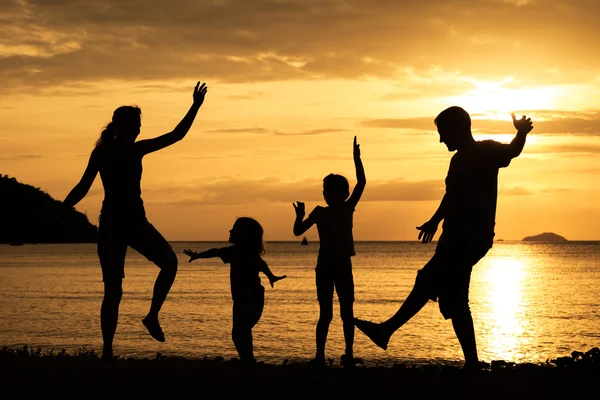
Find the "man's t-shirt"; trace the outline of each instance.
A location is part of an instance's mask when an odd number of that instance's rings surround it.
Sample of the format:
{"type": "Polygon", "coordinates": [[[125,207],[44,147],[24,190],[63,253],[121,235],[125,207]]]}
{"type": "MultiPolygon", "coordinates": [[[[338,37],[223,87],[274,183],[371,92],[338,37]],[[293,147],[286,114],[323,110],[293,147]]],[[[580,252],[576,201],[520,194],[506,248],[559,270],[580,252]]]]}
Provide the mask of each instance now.
{"type": "Polygon", "coordinates": [[[504,144],[491,140],[477,141],[471,148],[458,152],[452,157],[447,177],[445,181],[446,187],[445,211],[442,236],[441,234],[438,245],[445,245],[456,242],[469,242],[491,247],[493,242],[497,199],[498,172],[499,168],[508,166],[512,158],[509,145],[504,144]]]}
{"type": "Polygon", "coordinates": [[[352,232],[354,207],[346,203],[339,206],[329,207],[324,207],[318,206],[310,213],[309,218],[316,223],[320,241],[319,256],[319,260],[338,260],[347,258],[355,255],[353,236],[352,232]]]}
{"type": "Polygon", "coordinates": [[[225,264],[230,263],[230,280],[232,299],[235,301],[241,301],[246,300],[264,291],[264,287],[261,284],[261,280],[259,276],[259,272],[264,270],[265,261],[256,252],[245,252],[237,246],[233,245],[228,247],[218,249],[218,255],[225,264]]]}

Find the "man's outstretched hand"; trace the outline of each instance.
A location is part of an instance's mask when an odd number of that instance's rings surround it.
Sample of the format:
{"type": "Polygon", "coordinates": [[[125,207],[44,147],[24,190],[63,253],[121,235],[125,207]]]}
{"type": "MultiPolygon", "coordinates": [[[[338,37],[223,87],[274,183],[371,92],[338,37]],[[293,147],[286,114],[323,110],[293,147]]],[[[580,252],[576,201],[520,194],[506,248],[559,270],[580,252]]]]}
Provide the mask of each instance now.
{"type": "Polygon", "coordinates": [[[418,240],[422,240],[422,243],[427,243],[431,242],[436,232],[438,227],[438,223],[436,223],[431,220],[415,228],[419,230],[420,230],[418,237],[418,240]]]}
{"type": "Polygon", "coordinates": [[[521,119],[517,120],[515,114],[511,112],[512,120],[513,118],[513,123],[515,127],[519,133],[526,134],[530,132],[533,128],[533,124],[532,123],[531,118],[527,118],[524,114],[521,119]]]}

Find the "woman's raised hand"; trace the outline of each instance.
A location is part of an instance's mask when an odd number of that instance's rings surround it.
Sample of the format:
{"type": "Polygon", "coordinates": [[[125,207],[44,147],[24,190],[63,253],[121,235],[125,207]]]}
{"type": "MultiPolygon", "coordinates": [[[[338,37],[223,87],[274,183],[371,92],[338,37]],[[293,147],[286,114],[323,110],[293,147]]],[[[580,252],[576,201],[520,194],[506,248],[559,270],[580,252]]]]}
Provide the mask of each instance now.
{"type": "Polygon", "coordinates": [[[200,84],[198,81],[194,89],[193,96],[193,100],[195,104],[202,105],[205,98],[205,96],[207,92],[207,87],[205,83],[200,84]]]}

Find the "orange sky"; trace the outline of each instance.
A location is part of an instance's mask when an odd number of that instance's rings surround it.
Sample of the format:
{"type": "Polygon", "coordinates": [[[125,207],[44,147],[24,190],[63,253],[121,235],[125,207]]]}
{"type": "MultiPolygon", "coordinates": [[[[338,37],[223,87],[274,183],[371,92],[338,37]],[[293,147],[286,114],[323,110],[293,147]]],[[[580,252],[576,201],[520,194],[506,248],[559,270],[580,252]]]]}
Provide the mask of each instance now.
{"type": "MultiPolygon", "coordinates": [[[[357,134],[369,183],[355,215],[355,240],[416,240],[415,226],[429,219],[439,203],[451,154],[439,142],[432,119],[446,107],[459,104],[472,114],[475,137],[509,142],[514,134],[509,112],[531,116],[535,127],[521,156],[500,172],[496,237],[512,240],[550,230],[574,240],[599,239],[600,213],[598,181],[600,146],[600,54],[597,49],[599,11],[595,0],[560,2],[548,0],[426,1],[365,0],[180,1],[158,2],[140,1],[14,1],[1,1],[0,62],[0,172],[37,187],[62,200],[82,174],[94,142],[118,105],[137,104],[143,111],[142,139],[171,131],[191,104],[191,90],[197,80],[207,81],[210,91],[192,129],[182,142],[145,158],[142,188],[149,220],[170,240],[225,240],[236,216],[254,216],[264,225],[266,240],[292,240],[293,200],[306,201],[309,212],[321,199],[321,179],[330,172],[345,174],[353,185],[352,138],[357,134]]],[[[99,177],[87,197],[76,207],[96,223],[103,195],[99,177]]],[[[318,237],[314,228],[308,238],[318,237]]]]}

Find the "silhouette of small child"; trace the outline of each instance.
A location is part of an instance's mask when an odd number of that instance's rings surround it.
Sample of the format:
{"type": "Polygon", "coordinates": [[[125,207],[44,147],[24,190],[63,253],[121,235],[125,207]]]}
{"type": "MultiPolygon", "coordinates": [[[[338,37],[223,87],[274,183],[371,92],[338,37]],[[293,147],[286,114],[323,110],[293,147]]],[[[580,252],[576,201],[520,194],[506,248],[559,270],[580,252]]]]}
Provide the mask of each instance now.
{"type": "Polygon", "coordinates": [[[345,343],[345,353],[342,357],[342,362],[345,367],[352,367],[355,363],[353,355],[354,329],[354,315],[353,311],[354,291],[351,257],[355,255],[352,228],[355,208],[364,190],[366,183],[366,178],[360,155],[360,149],[354,136],[353,153],[357,179],[357,183],[351,195],[347,179],[341,175],[331,174],[325,177],[323,181],[323,194],[327,207],[317,206],[304,221],[305,204],[299,201],[293,205],[296,213],[293,232],[296,236],[300,236],[316,223],[319,236],[320,245],[316,268],[316,279],[317,295],[320,308],[320,313],[316,331],[316,356],[312,362],[318,366],[325,366],[325,347],[329,326],[333,317],[333,292],[335,287],[339,300],[345,343]]]}
{"type": "Polygon", "coordinates": [[[222,248],[214,248],[200,253],[187,249],[183,252],[190,257],[189,263],[196,259],[218,257],[225,263],[230,263],[230,281],[233,304],[233,319],[232,338],[241,361],[245,364],[254,364],[256,361],[253,354],[252,329],[259,320],[262,314],[264,305],[264,288],[261,284],[259,272],[263,272],[269,280],[271,287],[279,280],[286,278],[286,276],[275,276],[270,270],[267,264],[261,257],[265,252],[263,237],[263,228],[256,220],[246,217],[242,217],[237,219],[230,231],[229,242],[234,245],[222,248]]]}

